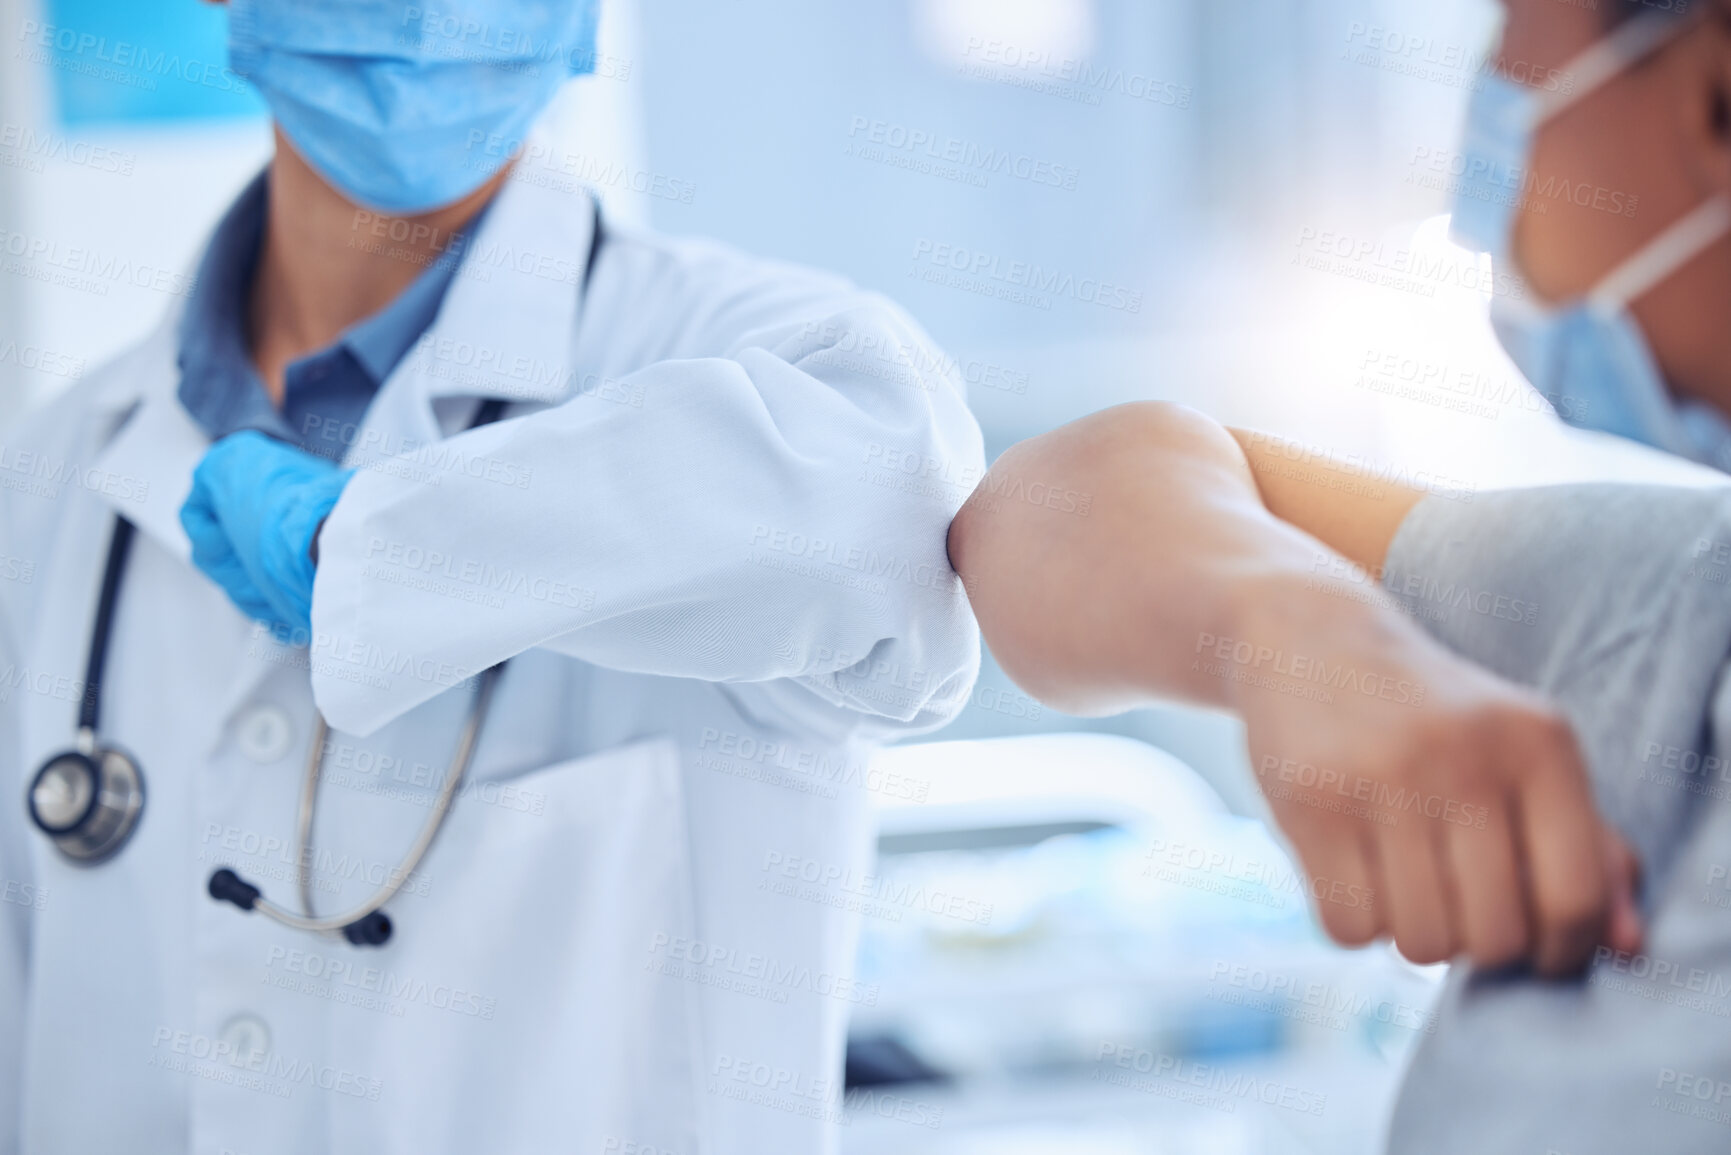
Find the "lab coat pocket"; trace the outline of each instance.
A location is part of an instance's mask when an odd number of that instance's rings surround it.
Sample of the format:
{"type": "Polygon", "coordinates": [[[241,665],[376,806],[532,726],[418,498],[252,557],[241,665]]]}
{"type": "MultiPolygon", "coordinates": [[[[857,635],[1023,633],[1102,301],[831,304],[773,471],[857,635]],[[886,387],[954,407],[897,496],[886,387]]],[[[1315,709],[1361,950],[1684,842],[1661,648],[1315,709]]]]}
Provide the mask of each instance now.
{"type": "Polygon", "coordinates": [[[437,887],[400,917],[392,943],[375,953],[356,952],[352,966],[379,968],[376,1014],[332,1013],[332,1048],[368,1091],[341,1104],[351,1119],[331,1132],[355,1143],[344,1151],[413,1153],[665,1151],[684,1155],[700,1151],[702,1096],[698,990],[655,966],[655,943],[692,934],[693,904],[678,746],[660,737],[545,768],[515,780],[519,787],[546,797],[540,814],[504,813],[496,807],[455,806],[427,861],[437,887]]]}

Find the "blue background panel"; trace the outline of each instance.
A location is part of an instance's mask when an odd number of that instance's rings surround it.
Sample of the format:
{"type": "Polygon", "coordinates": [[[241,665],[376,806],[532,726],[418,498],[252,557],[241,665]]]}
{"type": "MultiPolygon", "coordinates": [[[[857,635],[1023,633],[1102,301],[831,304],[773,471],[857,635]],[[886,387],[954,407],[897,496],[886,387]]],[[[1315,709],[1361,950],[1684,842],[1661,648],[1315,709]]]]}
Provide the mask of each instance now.
{"type": "Polygon", "coordinates": [[[262,115],[265,106],[254,90],[227,68],[227,14],[220,5],[194,0],[42,0],[42,19],[21,22],[14,51],[46,68],[51,80],[55,115],[61,126],[223,119],[262,115]]]}

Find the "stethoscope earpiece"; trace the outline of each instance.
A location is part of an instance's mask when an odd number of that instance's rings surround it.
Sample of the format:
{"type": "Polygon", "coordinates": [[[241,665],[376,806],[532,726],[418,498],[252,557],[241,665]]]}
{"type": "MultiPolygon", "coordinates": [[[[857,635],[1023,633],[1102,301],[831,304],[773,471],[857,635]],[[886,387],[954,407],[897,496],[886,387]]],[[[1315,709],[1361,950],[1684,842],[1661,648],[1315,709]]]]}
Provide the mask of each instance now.
{"type": "MultiPolygon", "coordinates": [[[[244,911],[260,913],[282,925],[319,934],[338,935],[354,946],[382,946],[390,940],[394,927],[382,908],[413,875],[443,824],[471,762],[504,663],[483,671],[475,680],[469,710],[439,794],[414,844],[367,901],[344,913],[324,918],[314,914],[310,872],[304,868],[299,872],[300,914],[264,898],[261,890],[227,867],[216,869],[207,880],[207,891],[213,900],[229,903],[244,911]]],[[[312,823],[328,732],[321,718],[313,732],[297,816],[294,861],[305,863],[310,859],[312,823]]]]}
{"type": "Polygon", "coordinates": [[[380,946],[389,941],[393,928],[390,918],[381,910],[376,910],[343,928],[342,934],[347,941],[356,946],[380,946]]]}
{"type": "MultiPolygon", "coordinates": [[[[229,902],[244,911],[252,911],[264,902],[260,889],[247,882],[231,869],[224,867],[213,872],[208,880],[207,889],[210,897],[220,902],[229,902]]],[[[390,940],[393,929],[391,919],[381,910],[375,909],[341,927],[342,937],[354,946],[381,946],[390,940]]]]}

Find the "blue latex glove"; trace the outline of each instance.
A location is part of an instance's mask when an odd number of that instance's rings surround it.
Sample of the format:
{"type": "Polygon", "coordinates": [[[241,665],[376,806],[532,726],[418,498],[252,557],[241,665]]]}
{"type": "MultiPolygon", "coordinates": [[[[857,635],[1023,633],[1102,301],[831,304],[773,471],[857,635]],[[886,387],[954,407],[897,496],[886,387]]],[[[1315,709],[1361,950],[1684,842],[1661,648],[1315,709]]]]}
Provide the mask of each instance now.
{"type": "Polygon", "coordinates": [[[180,512],[180,520],[192,544],[192,559],[248,616],[272,626],[280,634],[310,637],[310,615],[315,563],[311,552],[317,532],[354,472],[250,429],[225,437],[212,446],[195,470],[192,490],[180,512]]]}

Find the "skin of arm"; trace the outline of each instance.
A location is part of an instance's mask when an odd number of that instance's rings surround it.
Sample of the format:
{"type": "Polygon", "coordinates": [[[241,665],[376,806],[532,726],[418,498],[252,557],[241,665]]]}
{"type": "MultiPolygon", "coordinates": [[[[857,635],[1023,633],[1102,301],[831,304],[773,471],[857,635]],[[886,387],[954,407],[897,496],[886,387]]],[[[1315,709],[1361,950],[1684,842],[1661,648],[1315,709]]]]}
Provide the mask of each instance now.
{"type": "Polygon", "coordinates": [[[1252,763],[1275,816],[1310,874],[1319,917],[1335,939],[1355,945],[1388,933],[1418,963],[1461,957],[1491,967],[1526,960],[1548,975],[1578,970],[1599,942],[1630,950],[1640,943],[1627,855],[1596,814],[1573,733],[1548,702],[1453,655],[1388,603],[1331,577],[1379,567],[1397,528],[1421,495],[1310,461],[1294,469],[1278,439],[1228,431],[1202,414],[1172,404],[1145,402],[1111,408],[1010,448],[994,465],[951,525],[949,550],[994,655],[1023,689],[1068,713],[1100,715],[1166,699],[1234,711],[1246,722],[1252,763]],[[1401,813],[1392,826],[1369,820],[1323,793],[1294,788],[1307,769],[1348,799],[1409,797],[1414,790],[1472,817],[1468,824],[1401,813]]]}
{"type": "Polygon", "coordinates": [[[1258,432],[1231,428],[1226,431],[1235,439],[1255,479],[1263,506],[1275,518],[1308,534],[1370,573],[1381,572],[1389,547],[1405,518],[1424,496],[1421,491],[1396,483],[1370,479],[1348,468],[1310,461],[1295,469],[1290,464],[1292,443],[1258,432]]]}
{"type": "Polygon", "coordinates": [[[1265,508],[1249,462],[1227,430],[1200,414],[1177,406],[1149,403],[1119,406],[1010,448],[966,505],[950,528],[949,550],[999,660],[1023,688],[1071,714],[1105,715],[1146,703],[1151,693],[1227,710],[1237,701],[1229,683],[1194,670],[1191,644],[1148,646],[1150,637],[1191,643],[1201,636],[1230,637],[1246,602],[1302,581],[1314,568],[1318,544],[1265,508]],[[1087,501],[1086,516],[1059,511],[1017,495],[1061,488],[1075,491],[1087,501]],[[1170,544],[1185,541],[1190,548],[1175,555],[1170,544]]]}

